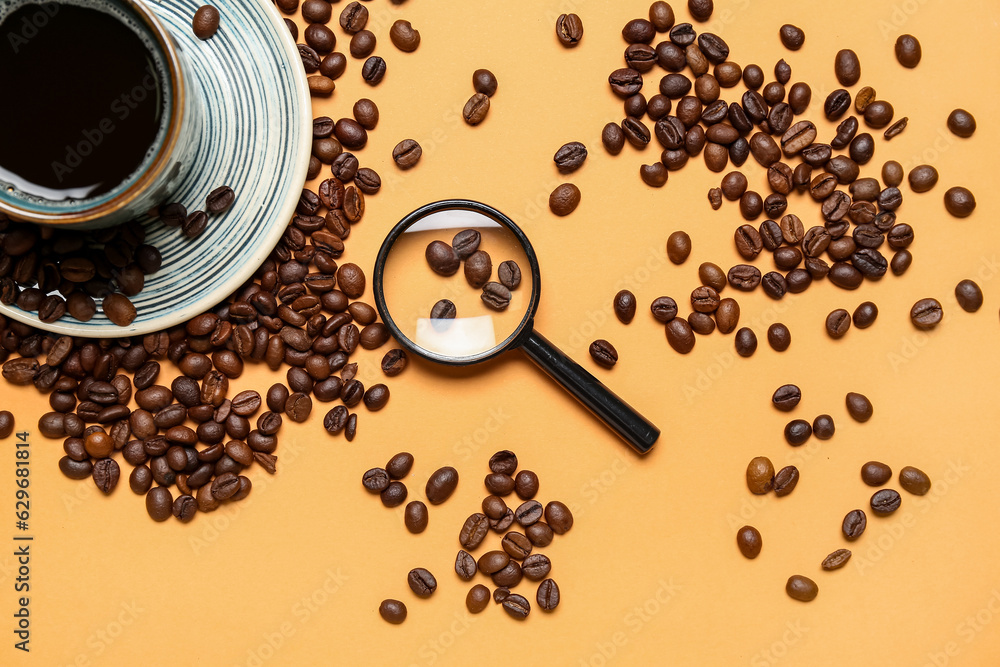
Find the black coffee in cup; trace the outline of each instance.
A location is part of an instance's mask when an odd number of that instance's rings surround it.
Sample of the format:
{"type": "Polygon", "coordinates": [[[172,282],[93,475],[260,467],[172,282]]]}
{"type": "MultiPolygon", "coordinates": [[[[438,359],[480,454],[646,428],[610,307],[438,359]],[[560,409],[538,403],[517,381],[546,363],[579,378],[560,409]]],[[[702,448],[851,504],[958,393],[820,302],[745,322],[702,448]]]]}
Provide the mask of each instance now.
{"type": "Polygon", "coordinates": [[[39,4],[14,1],[0,3],[0,87],[5,101],[0,105],[0,186],[21,199],[60,202],[98,198],[133,180],[157,150],[167,129],[171,101],[166,93],[166,59],[145,27],[118,2],[107,0],[76,0],[39,4]]]}

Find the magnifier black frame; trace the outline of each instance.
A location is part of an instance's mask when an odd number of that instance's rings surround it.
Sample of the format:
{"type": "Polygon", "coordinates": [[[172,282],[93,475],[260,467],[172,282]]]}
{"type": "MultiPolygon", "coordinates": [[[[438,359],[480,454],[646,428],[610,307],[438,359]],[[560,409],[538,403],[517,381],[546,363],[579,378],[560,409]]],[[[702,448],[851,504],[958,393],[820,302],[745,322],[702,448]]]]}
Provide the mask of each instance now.
{"type": "Polygon", "coordinates": [[[529,240],[522,230],[507,216],[493,207],[472,200],[450,199],[428,204],[408,214],[390,231],[377,254],[373,276],[373,288],[375,304],[384,324],[388,327],[394,338],[409,351],[437,363],[454,366],[462,366],[486,361],[508,350],[519,346],[522,338],[531,333],[533,321],[539,303],[541,287],[538,259],[529,240]],[[442,355],[422,348],[405,335],[393,319],[385,300],[384,287],[384,273],[387,259],[394,244],[407,229],[429,215],[447,210],[463,210],[478,213],[509,229],[515,236],[522,247],[528,260],[532,281],[531,293],[528,307],[520,324],[505,340],[483,353],[462,357],[442,355]]]}

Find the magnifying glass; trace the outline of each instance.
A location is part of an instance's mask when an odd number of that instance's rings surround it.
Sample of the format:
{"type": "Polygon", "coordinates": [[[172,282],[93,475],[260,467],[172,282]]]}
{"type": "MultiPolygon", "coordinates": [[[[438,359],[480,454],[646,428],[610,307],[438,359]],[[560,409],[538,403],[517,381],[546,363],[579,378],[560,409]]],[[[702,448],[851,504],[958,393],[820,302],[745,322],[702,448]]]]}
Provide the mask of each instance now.
{"type": "Polygon", "coordinates": [[[525,233],[509,218],[490,206],[470,200],[447,200],[428,204],[404,217],[390,232],[379,250],[374,270],[373,285],[376,307],[389,330],[405,350],[437,363],[459,367],[482,362],[517,347],[639,453],[649,452],[661,431],[535,330],[532,322],[538,306],[541,287],[538,259],[525,233]]]}

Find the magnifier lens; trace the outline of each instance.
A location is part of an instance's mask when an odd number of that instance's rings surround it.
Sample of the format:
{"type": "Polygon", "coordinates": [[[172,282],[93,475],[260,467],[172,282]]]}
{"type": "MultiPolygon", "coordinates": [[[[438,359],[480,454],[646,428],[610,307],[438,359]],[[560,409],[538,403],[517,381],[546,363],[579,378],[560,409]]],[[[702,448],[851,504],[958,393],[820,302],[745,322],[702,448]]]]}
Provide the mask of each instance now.
{"type": "Polygon", "coordinates": [[[430,213],[419,219],[397,237],[386,257],[383,278],[386,309],[402,334],[414,345],[430,355],[449,362],[464,363],[487,357],[506,345],[530,318],[534,288],[531,266],[523,245],[509,227],[479,212],[470,210],[444,210],[430,213]]]}

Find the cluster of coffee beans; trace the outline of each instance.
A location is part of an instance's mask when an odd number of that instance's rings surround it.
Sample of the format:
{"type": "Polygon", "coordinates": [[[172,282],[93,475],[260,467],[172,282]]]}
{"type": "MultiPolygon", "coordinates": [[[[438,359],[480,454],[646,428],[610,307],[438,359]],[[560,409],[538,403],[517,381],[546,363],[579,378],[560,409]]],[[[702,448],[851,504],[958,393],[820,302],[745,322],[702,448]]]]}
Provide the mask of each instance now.
{"type": "MultiPolygon", "coordinates": [[[[495,589],[491,597],[512,617],[522,619],[529,615],[532,606],[524,596],[510,591],[525,579],[540,582],[535,595],[538,606],[545,611],[553,611],[560,603],[560,591],[555,581],[548,577],[552,562],[544,554],[532,553],[535,547],[544,548],[552,542],[554,535],[566,533],[573,525],[573,515],[564,503],[553,501],[544,506],[534,499],[539,489],[539,478],[530,470],[517,470],[518,460],[514,452],[503,450],[491,456],[485,484],[490,494],[482,500],[481,512],[474,513],[466,520],[459,534],[461,548],[456,558],[454,568],[460,579],[467,582],[475,578],[477,571],[490,577],[495,589]],[[486,552],[477,559],[471,553],[480,547],[491,530],[503,536],[499,549],[486,552]],[[515,510],[508,507],[505,499],[513,492],[523,501],[515,510]],[[508,531],[516,522],[524,531],[508,531]]],[[[387,506],[396,506],[406,499],[406,490],[395,493],[388,504],[385,496],[394,482],[409,472],[413,457],[399,453],[385,467],[368,470],[363,477],[363,484],[370,492],[379,492],[387,506]]],[[[449,498],[458,483],[458,472],[446,466],[432,474],[425,491],[431,504],[438,504],[449,498]]],[[[437,579],[424,567],[409,571],[407,582],[413,592],[420,597],[430,597],[437,589],[437,579]]],[[[488,606],[491,594],[486,585],[477,584],[467,593],[466,604],[470,613],[479,614],[488,606]]],[[[379,613],[387,622],[398,624],[405,620],[407,612],[405,604],[397,599],[386,599],[380,604],[379,613]]],[[[410,503],[405,511],[406,527],[413,533],[421,533],[427,524],[425,506],[419,519],[411,520],[410,503]]]]}
{"type": "MultiPolygon", "coordinates": [[[[450,244],[446,241],[436,240],[429,243],[425,250],[425,258],[430,268],[439,275],[447,277],[455,274],[464,262],[464,274],[469,285],[475,289],[482,289],[481,299],[486,306],[493,310],[502,311],[508,307],[512,298],[511,291],[520,286],[521,276],[520,268],[514,260],[503,261],[497,268],[497,277],[499,282],[492,281],[493,271],[492,257],[484,250],[480,249],[481,235],[479,231],[472,229],[466,229],[457,233],[450,244]]],[[[430,313],[431,319],[451,319],[457,317],[457,309],[453,301],[442,299],[434,304],[430,313]]]]}
{"type": "MultiPolygon", "coordinates": [[[[332,18],[332,6],[328,0],[306,0],[301,7],[301,18],[308,24],[303,33],[305,44],[298,44],[298,50],[307,74],[311,75],[308,80],[311,95],[319,97],[329,97],[336,89],[335,81],[346,71],[347,59],[343,54],[334,50],[337,43],[337,35],[328,25],[332,18]]],[[[380,56],[371,55],[376,47],[378,37],[368,28],[369,10],[359,2],[355,1],[346,5],[339,16],[339,24],[343,32],[350,37],[349,52],[354,59],[365,59],[361,72],[363,80],[371,86],[377,86],[384,79],[388,63],[380,56]]],[[[420,44],[420,34],[408,21],[398,20],[390,27],[389,37],[395,47],[404,52],[414,52],[420,44]]],[[[275,4],[286,14],[294,14],[299,8],[299,0],[275,0],[275,4]]],[[[285,19],[286,26],[296,41],[299,37],[299,27],[291,20],[285,19]]],[[[393,4],[401,4],[406,0],[392,0],[393,4]]]]}
{"type": "MultiPolygon", "coordinates": [[[[391,458],[384,468],[371,468],[362,475],[362,484],[371,494],[379,494],[383,505],[388,508],[396,507],[406,501],[408,490],[402,480],[409,474],[415,457],[405,451],[391,458]]],[[[425,496],[432,505],[442,504],[451,496],[457,487],[459,479],[458,472],[452,467],[446,466],[436,470],[429,478],[425,487],[425,496]]],[[[427,505],[420,501],[410,501],[404,511],[404,523],[408,531],[414,534],[422,533],[426,528],[429,520],[427,505]]]]}
{"type": "MultiPolygon", "coordinates": [[[[97,313],[97,298],[105,315],[117,326],[127,326],[134,321],[137,311],[129,298],[139,294],[145,285],[145,277],[160,270],[162,260],[159,250],[145,242],[146,231],[140,223],[134,221],[108,229],[86,232],[14,222],[0,212],[0,304],[14,305],[27,312],[35,312],[42,323],[53,323],[66,314],[85,323],[97,313]]],[[[208,217],[205,211],[197,211],[189,215],[183,205],[175,203],[159,207],[160,220],[169,227],[181,227],[185,237],[194,238],[206,229],[208,217]]],[[[212,191],[205,200],[208,213],[219,214],[226,210],[235,199],[235,193],[226,185],[212,191]]]]}
{"type": "MultiPolygon", "coordinates": [[[[746,468],[746,484],[751,493],[762,496],[773,491],[779,497],[790,495],[799,481],[799,470],[794,466],[787,466],[776,472],[769,457],[759,456],[752,459],[746,468]]],[[[812,424],[802,419],[793,420],[786,425],[784,433],[787,442],[793,446],[801,446],[813,435],[822,440],[832,439],[836,426],[829,415],[823,414],[815,418],[812,424]]],[[[915,495],[924,495],[930,490],[931,480],[922,470],[908,466],[900,470],[899,481],[901,488],[915,495]]],[[[762,536],[755,527],[747,525],[737,531],[737,545],[742,555],[749,559],[757,558],[762,549],[762,536]]],[[[880,488],[870,499],[870,507],[877,516],[887,516],[899,508],[902,498],[894,489],[880,488]]],[[[814,599],[818,593],[818,586],[811,578],[794,574],[786,583],[786,593],[795,600],[806,601],[814,599]]],[[[892,470],[887,464],[870,460],[862,466],[861,477],[865,484],[874,487],[884,487],[892,477],[892,470]]],[[[873,406],[866,396],[856,393],[848,393],[845,401],[849,416],[862,424],[873,416],[873,406]]],[[[778,388],[772,396],[772,403],[779,411],[792,411],[801,399],[801,390],[792,383],[778,388]]],[[[864,510],[856,509],[846,514],[841,530],[848,541],[854,541],[865,531],[867,520],[864,510]]],[[[834,570],[844,566],[851,557],[851,550],[842,548],[830,553],[821,563],[822,570],[834,570]]]]}
{"type": "Polygon", "coordinates": [[[128,297],[137,295],[144,287],[145,276],[159,271],[162,259],[158,249],[145,243],[145,229],[136,221],[106,229],[86,232],[14,222],[0,212],[0,304],[14,305],[27,312],[35,312],[42,322],[52,323],[67,314],[80,321],[89,321],[97,312],[97,299],[108,319],[120,326],[127,326],[136,318],[136,310],[128,297]]]}

